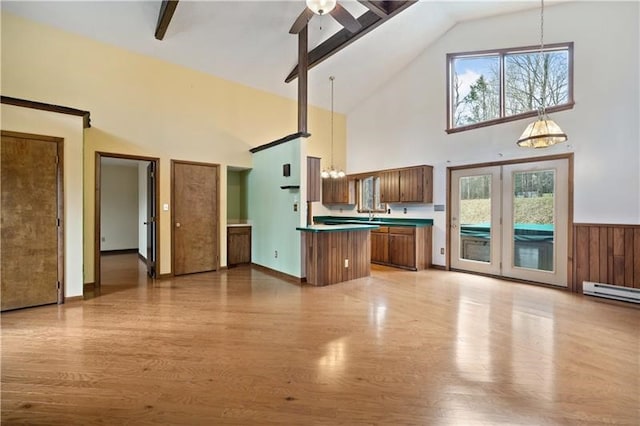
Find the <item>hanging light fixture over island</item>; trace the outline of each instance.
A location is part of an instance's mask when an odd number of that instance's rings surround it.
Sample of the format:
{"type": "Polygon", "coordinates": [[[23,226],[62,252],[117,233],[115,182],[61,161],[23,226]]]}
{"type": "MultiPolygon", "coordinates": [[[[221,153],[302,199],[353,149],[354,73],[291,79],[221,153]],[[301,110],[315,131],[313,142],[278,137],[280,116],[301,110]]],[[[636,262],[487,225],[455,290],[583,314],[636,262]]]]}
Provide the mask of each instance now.
{"type": "Polygon", "coordinates": [[[334,134],[334,83],[335,77],[330,75],[329,79],[331,83],[331,136],[330,134],[331,142],[331,166],[329,170],[324,169],[321,173],[321,178],[332,178],[336,179],[345,177],[345,171],[335,169],[333,163],[333,156],[334,134]]]}

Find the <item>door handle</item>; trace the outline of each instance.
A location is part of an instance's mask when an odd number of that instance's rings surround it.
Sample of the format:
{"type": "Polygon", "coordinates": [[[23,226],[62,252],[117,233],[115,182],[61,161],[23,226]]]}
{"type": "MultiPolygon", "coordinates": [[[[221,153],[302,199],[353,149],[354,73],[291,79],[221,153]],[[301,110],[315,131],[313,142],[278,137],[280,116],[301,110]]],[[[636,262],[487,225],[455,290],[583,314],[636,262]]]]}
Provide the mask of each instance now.
{"type": "Polygon", "coordinates": [[[176,222],[176,226],[177,228],[181,227],[181,224],[178,222],[176,222]]]}

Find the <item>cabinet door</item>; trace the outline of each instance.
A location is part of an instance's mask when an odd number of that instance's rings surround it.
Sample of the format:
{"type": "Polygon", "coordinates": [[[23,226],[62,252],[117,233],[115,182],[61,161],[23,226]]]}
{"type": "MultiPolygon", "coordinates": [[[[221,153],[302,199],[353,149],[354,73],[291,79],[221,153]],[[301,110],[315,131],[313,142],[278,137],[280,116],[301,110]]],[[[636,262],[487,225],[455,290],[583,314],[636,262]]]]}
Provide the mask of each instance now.
{"type": "Polygon", "coordinates": [[[314,157],[307,157],[307,202],[320,201],[321,175],[320,168],[320,158],[314,157]]]}
{"type": "Polygon", "coordinates": [[[324,178],[326,179],[322,179],[322,204],[335,204],[335,200],[334,179],[328,178],[324,178]]]}
{"type": "Polygon", "coordinates": [[[385,232],[371,232],[371,262],[388,263],[389,261],[389,235],[385,232]]]}
{"type": "Polygon", "coordinates": [[[389,233],[389,255],[390,263],[394,265],[411,268],[415,268],[415,234],[395,234],[389,233]]]}
{"type": "Polygon", "coordinates": [[[380,181],[380,188],[381,192],[380,197],[382,203],[390,203],[399,202],[400,198],[399,171],[395,170],[396,171],[384,171],[379,173],[380,181]]]}
{"type": "Polygon", "coordinates": [[[345,178],[336,179],[330,178],[322,179],[322,204],[355,204],[355,181],[351,179],[345,178]]]}
{"type": "Polygon", "coordinates": [[[420,166],[401,170],[399,178],[400,182],[400,201],[403,202],[428,203],[432,203],[432,167],[426,166],[420,166]]]}
{"type": "Polygon", "coordinates": [[[227,266],[251,262],[251,227],[232,227],[228,229],[227,266]]]}

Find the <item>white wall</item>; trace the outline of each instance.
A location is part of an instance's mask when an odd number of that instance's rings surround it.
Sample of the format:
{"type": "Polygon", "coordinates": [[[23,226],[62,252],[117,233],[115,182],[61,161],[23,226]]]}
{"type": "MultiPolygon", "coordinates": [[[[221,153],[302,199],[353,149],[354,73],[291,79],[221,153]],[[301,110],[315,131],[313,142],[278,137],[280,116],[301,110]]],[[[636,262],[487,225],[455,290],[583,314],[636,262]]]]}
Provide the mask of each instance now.
{"type": "Polygon", "coordinates": [[[12,131],[64,138],[64,160],[63,164],[64,184],[64,240],[65,246],[64,253],[65,297],[83,296],[83,237],[82,233],[83,209],[83,202],[82,198],[83,188],[82,162],[83,158],[83,121],[81,117],[0,104],[0,119],[2,130],[12,131]]]}
{"type": "Polygon", "coordinates": [[[147,257],[147,231],[148,227],[143,224],[148,220],[147,209],[147,168],[150,162],[144,161],[139,161],[138,164],[138,251],[141,256],[147,257]]]}
{"type": "MultiPolygon", "coordinates": [[[[551,115],[569,136],[569,142],[541,151],[517,148],[514,143],[530,120],[524,120],[448,135],[444,131],[446,124],[446,53],[533,45],[539,41],[539,9],[458,24],[427,49],[410,65],[347,115],[347,168],[349,173],[421,164],[434,165],[434,204],[446,204],[446,168],[450,166],[571,152],[575,152],[574,189],[574,222],[640,223],[639,49],[639,6],[637,2],[574,2],[545,7],[545,43],[574,41],[574,109],[551,115]]],[[[434,218],[434,264],[445,265],[445,256],[440,255],[440,248],[445,246],[445,212],[433,212],[433,206],[410,206],[410,216],[434,218]]]]}
{"type": "Polygon", "coordinates": [[[138,169],[135,165],[131,166],[112,165],[104,164],[104,159],[101,168],[101,243],[100,247],[101,251],[133,249],[138,247],[138,219],[139,215],[138,194],[138,169]]]}

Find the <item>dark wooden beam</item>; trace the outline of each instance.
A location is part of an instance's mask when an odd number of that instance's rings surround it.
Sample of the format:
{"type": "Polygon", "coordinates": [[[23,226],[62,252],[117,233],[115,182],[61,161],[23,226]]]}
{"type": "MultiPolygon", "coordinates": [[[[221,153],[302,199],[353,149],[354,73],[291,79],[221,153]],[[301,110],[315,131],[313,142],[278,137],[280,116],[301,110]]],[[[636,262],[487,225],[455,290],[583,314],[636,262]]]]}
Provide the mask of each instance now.
{"type": "Polygon", "coordinates": [[[360,3],[378,16],[382,18],[386,18],[389,14],[383,2],[370,0],[358,0],[360,3]]]}
{"type": "Polygon", "coordinates": [[[0,96],[0,103],[10,105],[27,108],[52,112],[70,115],[79,116],[83,118],[83,128],[91,128],[90,117],[90,112],[85,110],[81,110],[74,108],[40,102],[5,96],[0,96]]]}
{"type": "Polygon", "coordinates": [[[308,89],[308,82],[307,78],[308,72],[308,25],[305,25],[303,29],[298,34],[298,67],[297,69],[299,78],[298,81],[298,133],[307,133],[307,119],[308,115],[307,111],[308,89]]]}
{"type": "Polygon", "coordinates": [[[176,8],[179,0],[163,0],[161,6],[155,33],[155,38],[159,40],[163,39],[170,23],[176,8]]]}
{"type": "MultiPolygon", "coordinates": [[[[347,46],[404,10],[417,2],[417,0],[408,0],[403,2],[389,2],[394,8],[392,12],[384,18],[369,10],[359,17],[358,20],[362,26],[361,30],[353,34],[344,28],[309,52],[308,55],[308,61],[307,71],[341,50],[347,46]]],[[[296,66],[285,79],[286,84],[298,77],[298,66],[296,66]]]]}

